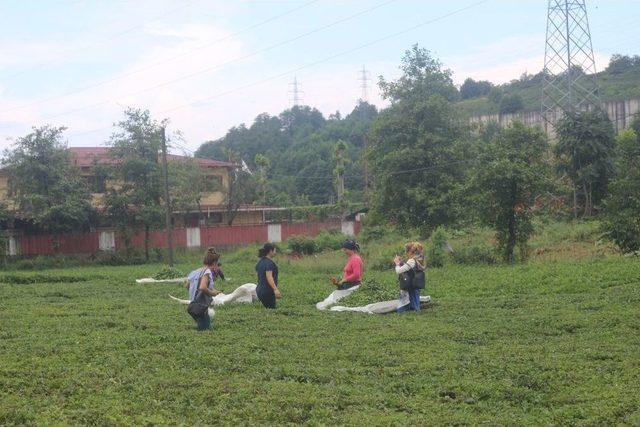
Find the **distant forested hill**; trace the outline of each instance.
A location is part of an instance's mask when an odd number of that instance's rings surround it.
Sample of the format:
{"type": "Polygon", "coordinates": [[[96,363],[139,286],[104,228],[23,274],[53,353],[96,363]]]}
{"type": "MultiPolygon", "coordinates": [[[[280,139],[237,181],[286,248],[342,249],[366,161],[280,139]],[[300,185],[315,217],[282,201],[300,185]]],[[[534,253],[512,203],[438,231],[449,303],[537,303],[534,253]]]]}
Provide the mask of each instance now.
{"type": "MultiPolygon", "coordinates": [[[[335,203],[334,170],[335,166],[334,151],[337,140],[346,141],[346,153],[345,182],[348,200],[352,202],[362,202],[364,184],[363,157],[364,136],[378,116],[376,107],[367,103],[360,103],[344,118],[338,112],[326,118],[317,109],[306,106],[296,106],[275,116],[264,114],[258,115],[250,126],[244,124],[231,128],[223,138],[206,142],[198,149],[196,155],[218,159],[243,159],[251,171],[257,171],[256,154],[264,155],[268,163],[268,204],[282,206],[335,203]]],[[[460,118],[499,112],[508,113],[523,110],[535,110],[540,108],[543,73],[531,75],[525,73],[521,78],[502,85],[495,85],[487,81],[468,80],[451,96],[460,118]]],[[[614,100],[640,97],[640,57],[614,55],[606,69],[597,76],[603,100],[614,100]]]]}
{"type": "Polygon", "coordinates": [[[317,109],[306,106],[296,106],[283,112],[277,116],[260,114],[249,127],[243,124],[230,129],[224,137],[218,140],[205,142],[196,152],[197,156],[221,159],[228,159],[230,155],[245,161],[251,171],[255,171],[257,167],[255,160],[257,154],[264,155],[270,164],[268,168],[269,195],[268,200],[270,204],[282,206],[332,203],[334,195],[334,148],[337,141],[342,140],[346,142],[346,162],[345,185],[351,201],[361,201],[364,184],[362,160],[364,137],[377,113],[375,106],[366,103],[359,103],[351,113],[344,117],[337,113],[326,118],[317,109]]]}
{"type": "MultiPolygon", "coordinates": [[[[494,85],[490,82],[467,79],[460,89],[460,95],[461,101],[457,103],[461,113],[465,116],[491,114],[500,112],[509,113],[521,110],[540,110],[543,73],[533,75],[525,73],[518,79],[502,85],[494,85]]],[[[630,56],[614,55],[606,69],[597,74],[597,80],[601,90],[602,101],[620,100],[640,97],[640,56],[630,56]]]]}

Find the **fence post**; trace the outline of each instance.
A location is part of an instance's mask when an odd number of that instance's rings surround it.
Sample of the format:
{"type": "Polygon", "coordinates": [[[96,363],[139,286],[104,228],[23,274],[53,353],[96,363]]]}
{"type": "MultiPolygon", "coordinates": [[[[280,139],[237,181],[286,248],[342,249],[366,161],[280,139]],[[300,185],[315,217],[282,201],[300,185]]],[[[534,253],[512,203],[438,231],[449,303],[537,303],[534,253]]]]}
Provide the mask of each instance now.
{"type": "Polygon", "coordinates": [[[342,233],[346,235],[351,237],[355,236],[354,223],[353,221],[342,221],[341,228],[342,233]]]}
{"type": "Polygon", "coordinates": [[[268,241],[271,243],[280,243],[282,240],[282,225],[280,224],[268,224],[268,241]]]}

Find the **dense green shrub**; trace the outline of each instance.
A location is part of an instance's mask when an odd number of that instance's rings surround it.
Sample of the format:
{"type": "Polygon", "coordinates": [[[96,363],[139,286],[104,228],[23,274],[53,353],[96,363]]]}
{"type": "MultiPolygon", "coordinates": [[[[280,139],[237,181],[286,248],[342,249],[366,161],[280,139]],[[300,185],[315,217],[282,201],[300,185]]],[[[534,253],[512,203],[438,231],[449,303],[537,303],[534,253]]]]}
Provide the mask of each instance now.
{"type": "Polygon", "coordinates": [[[446,250],[448,246],[447,238],[444,230],[439,226],[434,232],[432,236],[427,252],[427,264],[431,267],[441,267],[444,265],[446,257],[446,250]]]}
{"type": "Polygon", "coordinates": [[[340,249],[342,244],[347,237],[338,230],[324,230],[319,233],[315,239],[316,244],[318,251],[332,250],[336,250],[340,249]]]}
{"type": "Polygon", "coordinates": [[[453,261],[458,264],[494,264],[498,261],[494,250],[491,246],[470,245],[472,246],[465,246],[453,252],[452,257],[453,261]]]}
{"type": "Polygon", "coordinates": [[[165,266],[156,273],[153,278],[157,280],[169,279],[173,279],[186,277],[186,274],[175,268],[169,266],[165,266]]]}
{"type": "Polygon", "coordinates": [[[318,247],[315,241],[311,238],[307,236],[300,235],[290,237],[287,243],[289,249],[294,252],[305,255],[310,255],[315,253],[318,251],[318,247]]]}
{"type": "Polygon", "coordinates": [[[71,283],[82,282],[102,278],[101,276],[91,275],[67,275],[48,274],[37,273],[33,274],[4,274],[0,275],[0,283],[19,284],[30,284],[53,283],[71,283]]]}

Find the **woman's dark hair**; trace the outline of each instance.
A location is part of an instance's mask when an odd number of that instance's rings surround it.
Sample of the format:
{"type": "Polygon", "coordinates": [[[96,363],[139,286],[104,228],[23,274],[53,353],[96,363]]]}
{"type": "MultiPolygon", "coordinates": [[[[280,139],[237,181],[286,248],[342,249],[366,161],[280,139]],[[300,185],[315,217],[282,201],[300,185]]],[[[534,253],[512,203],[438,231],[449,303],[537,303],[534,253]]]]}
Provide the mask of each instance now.
{"type": "Polygon", "coordinates": [[[265,243],[263,247],[260,250],[259,248],[258,257],[262,258],[266,256],[276,248],[274,244],[270,243],[265,243]]]}
{"type": "Polygon", "coordinates": [[[360,251],[360,247],[358,243],[354,240],[347,240],[342,244],[342,248],[358,252],[360,251]]]}
{"type": "Polygon", "coordinates": [[[208,248],[204,255],[203,264],[209,266],[210,266],[218,262],[220,256],[213,247],[209,247],[211,248],[208,248]]]}

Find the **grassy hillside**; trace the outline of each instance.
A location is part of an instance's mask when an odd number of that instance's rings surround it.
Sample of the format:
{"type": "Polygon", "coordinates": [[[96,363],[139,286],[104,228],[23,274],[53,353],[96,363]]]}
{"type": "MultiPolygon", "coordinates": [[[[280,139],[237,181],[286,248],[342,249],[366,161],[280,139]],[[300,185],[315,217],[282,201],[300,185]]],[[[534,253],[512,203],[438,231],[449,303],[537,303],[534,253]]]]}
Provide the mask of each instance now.
{"type": "MultiPolygon", "coordinates": [[[[553,425],[636,424],[640,422],[639,346],[640,266],[637,259],[615,256],[594,242],[596,227],[558,224],[539,234],[533,244],[537,250],[532,262],[520,265],[448,265],[428,272],[428,291],[436,302],[420,313],[373,315],[316,311],[314,304],[329,293],[328,276],[339,271],[344,261],[338,251],[298,260],[279,256],[283,297],[276,311],[268,311],[257,305],[230,305],[218,308],[212,332],[198,333],[183,307],[168,300],[167,293],[185,295],[178,285],[135,285],[133,279],[152,274],[160,265],[40,271],[38,284],[0,284],[0,424],[76,425],[81,424],[221,424],[432,425],[472,424],[553,425]],[[83,282],[59,281],[72,276],[84,278],[83,282]]],[[[373,268],[383,255],[401,244],[398,239],[365,246],[366,284],[345,301],[345,305],[358,305],[397,295],[394,273],[373,268]]],[[[224,255],[225,267],[232,281],[224,284],[225,291],[253,278],[253,247],[224,255]]],[[[455,248],[490,242],[490,232],[458,233],[452,243],[455,248]]],[[[195,257],[177,266],[185,271],[197,265],[195,257]]]]}
{"type": "MultiPolygon", "coordinates": [[[[597,74],[597,80],[601,90],[601,99],[605,101],[622,100],[632,98],[640,98],[640,66],[636,65],[622,72],[603,71],[597,74]]],[[[522,98],[524,110],[539,110],[541,105],[542,81],[535,76],[533,80],[528,81],[518,80],[498,87],[506,93],[516,93],[522,98]]],[[[466,116],[493,114],[498,112],[498,104],[491,101],[487,95],[482,97],[474,98],[461,101],[457,104],[461,112],[466,116]]]]}

